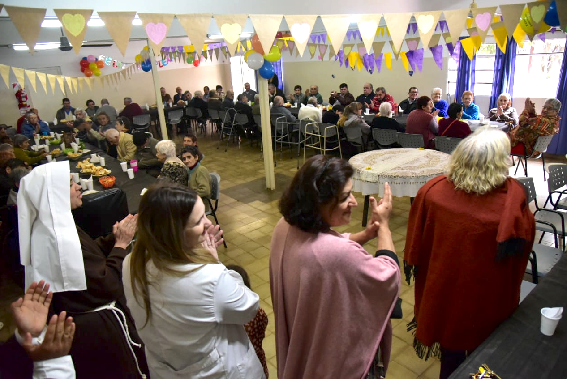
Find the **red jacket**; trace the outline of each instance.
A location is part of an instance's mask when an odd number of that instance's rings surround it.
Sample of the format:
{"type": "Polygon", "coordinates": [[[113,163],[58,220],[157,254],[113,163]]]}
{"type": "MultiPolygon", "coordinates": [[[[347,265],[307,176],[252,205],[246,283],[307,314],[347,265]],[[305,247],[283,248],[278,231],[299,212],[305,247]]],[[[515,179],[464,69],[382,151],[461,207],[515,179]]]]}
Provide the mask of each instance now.
{"type": "Polygon", "coordinates": [[[125,107],[120,113],[119,116],[122,117],[127,117],[132,123],[134,115],[135,116],[142,115],[143,111],[140,106],[136,103],[131,103],[125,107]]]}
{"type": "Polygon", "coordinates": [[[378,100],[376,96],[374,98],[371,103],[371,110],[378,114],[380,105],[384,102],[388,102],[390,103],[392,107],[392,111],[396,111],[397,107],[398,109],[398,105],[399,104],[395,103],[394,99],[390,94],[386,94],[382,100],[378,100]]]}

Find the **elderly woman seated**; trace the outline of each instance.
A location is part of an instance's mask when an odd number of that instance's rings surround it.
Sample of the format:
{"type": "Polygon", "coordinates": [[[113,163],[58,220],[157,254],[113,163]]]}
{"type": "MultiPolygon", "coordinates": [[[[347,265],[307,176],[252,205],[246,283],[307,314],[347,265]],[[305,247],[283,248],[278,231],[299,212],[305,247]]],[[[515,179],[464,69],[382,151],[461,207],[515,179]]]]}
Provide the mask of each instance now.
{"type": "Polygon", "coordinates": [[[438,135],[440,136],[460,138],[464,138],[472,133],[470,128],[468,124],[459,120],[462,116],[463,112],[463,106],[458,103],[452,103],[448,108],[447,112],[449,117],[439,120],[438,135]]]}
{"type": "Polygon", "coordinates": [[[170,140],[162,140],[157,143],[155,147],[158,161],[163,164],[159,177],[161,179],[168,179],[176,183],[186,186],[188,185],[189,174],[186,167],[180,159],[176,155],[176,146],[174,142],[170,140]]]}
{"type": "Polygon", "coordinates": [[[438,131],[437,117],[439,110],[433,111],[434,107],[434,102],[428,96],[422,96],[417,101],[417,109],[413,111],[408,115],[406,133],[415,134],[422,134],[424,141],[424,146],[427,148],[434,149],[434,139],[438,131]]]}
{"type": "Polygon", "coordinates": [[[16,134],[13,139],[13,150],[15,157],[26,163],[30,165],[37,164],[46,156],[49,154],[45,152],[40,152],[30,151],[29,148],[30,147],[29,138],[25,136],[20,134],[16,134]]]}
{"type": "Polygon", "coordinates": [[[371,128],[386,129],[390,129],[394,130],[398,132],[405,132],[405,128],[399,124],[396,120],[393,119],[391,115],[392,111],[392,105],[388,102],[383,102],[379,108],[379,112],[373,120],[372,119],[371,128]]]}
{"type": "Polygon", "coordinates": [[[201,165],[202,155],[197,146],[186,146],[181,153],[181,158],[189,171],[189,177],[188,186],[192,189],[202,198],[209,198],[211,193],[210,180],[210,175],[207,169],[201,165]]]}
{"type": "Polygon", "coordinates": [[[463,114],[462,117],[464,119],[479,120],[480,111],[478,106],[473,102],[474,98],[474,94],[470,91],[464,91],[462,95],[463,114]]]}
{"type": "Polygon", "coordinates": [[[137,152],[137,148],[133,142],[133,135],[122,132],[119,132],[115,129],[110,129],[106,131],[105,136],[109,144],[116,146],[117,154],[117,158],[119,161],[126,162],[132,160],[137,152]]]}
{"type": "Polygon", "coordinates": [[[26,122],[22,126],[22,134],[29,138],[33,138],[34,134],[43,135],[49,135],[51,131],[47,123],[40,120],[38,115],[32,112],[28,112],[26,115],[26,122]]]}
{"type": "Polygon", "coordinates": [[[491,121],[494,121],[506,123],[510,123],[514,126],[518,124],[518,116],[517,112],[515,108],[511,107],[511,97],[508,93],[503,93],[498,97],[497,102],[497,107],[490,110],[488,116],[491,121]]]}
{"type": "Polygon", "coordinates": [[[525,102],[525,108],[519,118],[519,125],[509,132],[512,147],[511,151],[513,154],[526,155],[538,154],[538,152],[534,152],[534,146],[539,136],[545,136],[557,134],[559,130],[559,111],[561,107],[561,102],[555,98],[548,98],[545,102],[540,115],[536,115],[535,104],[528,97],[525,102]]]}
{"type": "Polygon", "coordinates": [[[78,119],[82,119],[88,122],[91,122],[91,118],[89,116],[86,112],[86,111],[81,108],[76,108],[74,112],[75,118],[78,119]]]}

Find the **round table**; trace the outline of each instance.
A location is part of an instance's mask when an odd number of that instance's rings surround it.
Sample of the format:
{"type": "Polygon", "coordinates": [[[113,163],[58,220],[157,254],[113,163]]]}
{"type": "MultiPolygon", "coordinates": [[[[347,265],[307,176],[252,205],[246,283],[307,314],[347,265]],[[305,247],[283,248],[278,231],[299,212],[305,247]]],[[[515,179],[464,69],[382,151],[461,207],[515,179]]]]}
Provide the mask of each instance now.
{"type": "Polygon", "coordinates": [[[382,198],[384,191],[384,183],[389,182],[393,196],[400,197],[408,196],[415,197],[419,189],[429,180],[444,173],[449,160],[450,155],[435,150],[425,149],[395,148],[397,149],[387,149],[375,150],[355,155],[348,161],[354,169],[353,182],[353,191],[362,193],[365,197],[363,217],[363,226],[365,226],[368,212],[369,196],[376,193],[382,198]]]}

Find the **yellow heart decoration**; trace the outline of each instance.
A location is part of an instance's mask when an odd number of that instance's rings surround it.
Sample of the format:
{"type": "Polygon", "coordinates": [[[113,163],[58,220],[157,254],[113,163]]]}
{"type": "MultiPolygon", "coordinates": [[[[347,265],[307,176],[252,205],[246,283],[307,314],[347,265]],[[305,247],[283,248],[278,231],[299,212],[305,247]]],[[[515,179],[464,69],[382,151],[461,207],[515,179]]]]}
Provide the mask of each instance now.
{"type": "Polygon", "coordinates": [[[79,14],[74,14],[65,13],[62,18],[63,24],[69,33],[76,37],[82,32],[86,25],[86,21],[83,15],[79,14]]]}
{"type": "Polygon", "coordinates": [[[545,5],[541,4],[541,5],[534,6],[531,10],[531,15],[532,19],[536,24],[540,22],[543,18],[545,16],[546,8],[545,10],[545,5]]]}
{"type": "Polygon", "coordinates": [[[417,20],[417,25],[419,29],[422,34],[426,34],[430,31],[433,26],[434,22],[434,16],[432,15],[420,15],[417,20]]]}
{"type": "Polygon", "coordinates": [[[358,27],[362,37],[365,38],[373,38],[377,29],[378,25],[376,21],[372,20],[368,21],[362,21],[358,23],[358,27]]]}
{"type": "Polygon", "coordinates": [[[233,44],[238,41],[239,38],[242,31],[241,25],[237,24],[223,24],[221,27],[221,33],[225,39],[228,43],[233,44]]]}

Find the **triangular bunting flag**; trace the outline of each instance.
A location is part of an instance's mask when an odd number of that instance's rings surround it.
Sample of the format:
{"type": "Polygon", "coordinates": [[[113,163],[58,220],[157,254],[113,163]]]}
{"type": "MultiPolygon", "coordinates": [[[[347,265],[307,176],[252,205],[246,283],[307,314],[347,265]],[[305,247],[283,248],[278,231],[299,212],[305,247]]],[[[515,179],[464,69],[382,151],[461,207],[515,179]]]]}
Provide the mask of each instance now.
{"type": "Polygon", "coordinates": [[[25,73],[33,89],[33,91],[37,93],[37,89],[36,84],[37,86],[36,79],[36,75],[35,71],[27,70],[25,70],[25,73]]]}
{"type": "Polygon", "coordinates": [[[504,54],[506,53],[507,39],[507,30],[503,22],[500,22],[493,24],[492,27],[494,38],[499,48],[504,54]]]}
{"type": "Polygon", "coordinates": [[[370,50],[375,39],[378,26],[382,17],[382,14],[370,14],[366,15],[362,15],[358,23],[358,28],[363,42],[365,46],[367,51],[371,51],[370,50]]]}
{"type": "Polygon", "coordinates": [[[373,52],[375,55],[376,56],[380,56],[382,53],[383,48],[385,44],[384,40],[380,42],[374,42],[372,45],[373,52]]]}
{"type": "Polygon", "coordinates": [[[70,93],[73,93],[73,89],[71,77],[64,77],[65,79],[66,84],[67,82],[67,86],[68,88],[70,93]]]}
{"type": "Polygon", "coordinates": [[[173,20],[174,14],[146,13],[137,13],[142,22],[143,27],[150,41],[150,44],[153,50],[153,54],[157,55],[161,52],[161,48],[166,38],[167,34],[173,20]]]}
{"type": "Polygon", "coordinates": [[[60,75],[56,75],[57,82],[62,93],[64,94],[66,93],[65,88],[65,83],[64,77],[60,75]]]}
{"type": "Polygon", "coordinates": [[[442,71],[443,67],[443,46],[441,45],[437,45],[439,46],[430,47],[433,57],[435,62],[442,71]]]}
{"type": "Polygon", "coordinates": [[[259,40],[265,53],[269,52],[274,41],[276,34],[280,27],[282,21],[283,15],[251,14],[250,17],[259,40]]]}
{"type": "Polygon", "coordinates": [[[283,40],[278,40],[280,39],[276,40],[276,45],[282,52],[284,48],[284,46],[285,44],[283,40]]]}
{"type": "Polygon", "coordinates": [[[418,45],[420,40],[420,38],[406,38],[405,41],[409,50],[417,50],[418,45]]]}
{"type": "Polygon", "coordinates": [[[396,60],[398,60],[400,55],[400,52],[395,50],[394,46],[392,41],[388,41],[390,42],[390,46],[394,56],[396,60]]]}
{"type": "Polygon", "coordinates": [[[34,51],[34,47],[38,39],[42,23],[46,13],[46,8],[30,8],[7,6],[5,8],[10,18],[21,37],[24,41],[33,55],[34,51]]]}
{"type": "Polygon", "coordinates": [[[449,30],[451,42],[454,46],[459,39],[459,37],[465,28],[466,20],[468,15],[469,9],[461,9],[457,10],[445,11],[443,13],[449,30]]]}
{"type": "Polygon", "coordinates": [[[214,50],[215,54],[215,57],[218,62],[219,58],[219,48],[215,48],[214,50]]]}
{"type": "Polygon", "coordinates": [[[293,56],[293,52],[295,49],[296,45],[295,41],[289,41],[287,43],[288,45],[288,49],[291,56],[293,56]]]}
{"type": "Polygon", "coordinates": [[[434,34],[431,38],[429,42],[428,47],[434,47],[439,45],[439,41],[440,41],[441,34],[434,34]]]}
{"type": "Polygon", "coordinates": [[[93,78],[91,77],[87,78],[84,78],[85,83],[86,83],[89,88],[90,91],[92,91],[93,83],[93,78]]]}
{"type": "Polygon", "coordinates": [[[312,60],[314,58],[314,54],[315,54],[317,48],[317,44],[312,43],[308,43],[308,49],[312,60]]]}
{"type": "MultiPolygon", "coordinates": [[[[545,1],[540,1],[527,3],[530,14],[532,21],[532,26],[534,31],[534,35],[539,33],[540,28],[549,7],[551,0],[547,0],[545,1]]],[[[557,3],[562,1],[556,1],[557,3]]]]}
{"type": "Polygon", "coordinates": [[[175,15],[183,27],[186,33],[198,54],[201,54],[205,40],[207,36],[207,32],[211,23],[212,13],[199,13],[197,14],[189,14],[175,15]]]}
{"type": "Polygon", "coordinates": [[[517,44],[522,48],[523,48],[526,35],[525,31],[523,30],[519,24],[518,24],[513,34],[513,38],[515,39],[517,44]]]}
{"type": "Polygon", "coordinates": [[[105,24],[105,27],[123,56],[125,56],[128,45],[132,27],[132,20],[135,18],[136,12],[98,12],[99,16],[105,24]]]}
{"type": "Polygon", "coordinates": [[[495,12],[497,7],[493,6],[494,7],[478,8],[473,8],[471,9],[475,26],[480,37],[483,42],[489,30],[494,17],[495,12]]]}
{"type": "Polygon", "coordinates": [[[322,59],[323,57],[324,59],[325,54],[327,50],[327,45],[325,44],[320,44],[318,47],[319,53],[322,59]]]}
{"type": "Polygon", "coordinates": [[[73,88],[73,90],[77,93],[79,92],[78,83],[78,79],[77,77],[73,77],[72,76],[71,81],[73,88]]]}
{"type": "Polygon", "coordinates": [[[403,65],[406,72],[409,72],[409,60],[407,56],[407,55],[409,52],[412,57],[413,55],[413,51],[409,51],[407,52],[403,51],[399,53],[402,60],[403,65]]]}
{"type": "Polygon", "coordinates": [[[9,77],[10,70],[10,66],[0,64],[0,74],[2,77],[6,85],[10,90],[11,88],[9,87],[11,87],[9,83],[10,82],[9,77]]]}
{"type": "Polygon", "coordinates": [[[87,28],[87,24],[92,14],[93,10],[91,9],[54,9],[55,13],[62,25],[65,31],[65,34],[69,40],[73,47],[73,49],[77,55],[79,54],[87,28]]]}
{"type": "Polygon", "coordinates": [[[37,77],[42,85],[45,92],[47,95],[47,80],[46,73],[36,72],[37,77]]]}
{"type": "Polygon", "coordinates": [[[51,74],[47,74],[47,78],[50,85],[51,90],[53,95],[55,94],[55,90],[56,76],[51,74]]]}
{"type": "Polygon", "coordinates": [[[381,54],[375,59],[375,63],[376,67],[378,73],[380,73],[382,65],[382,54],[381,54]]]}
{"type": "Polygon", "coordinates": [[[286,15],[285,18],[289,29],[293,38],[294,38],[297,51],[300,55],[303,55],[309,39],[314,24],[318,16],[316,15],[286,15]]]}
{"type": "Polygon", "coordinates": [[[424,50],[425,49],[421,48],[414,51],[413,61],[418,70],[421,72],[423,67],[424,50]]]}
{"type": "Polygon", "coordinates": [[[12,69],[15,75],[16,79],[16,80],[20,85],[23,88],[27,87],[25,85],[24,69],[20,68],[12,67],[12,69]]]}
{"type": "Polygon", "coordinates": [[[390,54],[389,52],[384,54],[384,62],[386,66],[389,70],[392,70],[391,65],[391,52],[390,54]]]}
{"type": "Polygon", "coordinates": [[[435,31],[438,22],[441,15],[441,11],[434,11],[430,12],[422,12],[413,14],[417,23],[417,28],[421,37],[422,44],[424,47],[429,45],[430,40],[435,31]]]}
{"type": "Polygon", "coordinates": [[[525,6],[523,3],[521,4],[514,4],[500,5],[500,11],[502,15],[503,21],[507,31],[507,36],[512,37],[517,26],[520,20],[521,15],[525,6]]]}
{"type": "Polygon", "coordinates": [[[120,72],[124,81],[125,80],[127,79],[127,71],[124,69],[120,71],[120,72]]]}
{"type": "Polygon", "coordinates": [[[329,47],[329,60],[333,59],[336,55],[335,51],[332,45],[330,46],[329,47]]]}
{"type": "Polygon", "coordinates": [[[386,22],[391,39],[391,43],[394,54],[398,55],[407,32],[408,25],[412,15],[411,13],[393,13],[389,14],[384,14],[384,18],[386,22]]]}
{"type": "Polygon", "coordinates": [[[468,37],[470,38],[465,38],[461,40],[460,41],[466,54],[470,61],[472,61],[474,56],[476,53],[476,47],[472,39],[474,37],[468,37]]]}
{"type": "Polygon", "coordinates": [[[228,49],[231,54],[236,51],[240,37],[246,23],[248,16],[245,14],[226,14],[224,15],[215,15],[214,18],[222,35],[224,39],[227,44],[228,49]]]}
{"type": "Polygon", "coordinates": [[[350,16],[338,15],[323,15],[321,19],[325,27],[326,32],[335,51],[339,49],[343,42],[349,26],[350,24],[350,16]]]}
{"type": "Polygon", "coordinates": [[[79,77],[78,80],[79,89],[81,92],[81,94],[84,90],[84,82],[85,78],[83,77],[79,77]]]}
{"type": "Polygon", "coordinates": [[[343,47],[344,55],[347,56],[349,55],[352,50],[354,46],[354,44],[344,44],[343,47]]]}

